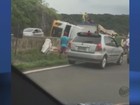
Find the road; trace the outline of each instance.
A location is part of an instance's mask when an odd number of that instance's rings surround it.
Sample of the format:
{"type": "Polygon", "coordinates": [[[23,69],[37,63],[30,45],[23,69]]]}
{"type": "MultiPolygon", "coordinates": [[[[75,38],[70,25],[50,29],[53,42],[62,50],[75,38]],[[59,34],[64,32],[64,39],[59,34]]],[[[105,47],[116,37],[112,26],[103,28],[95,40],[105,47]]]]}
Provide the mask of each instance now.
{"type": "Polygon", "coordinates": [[[38,84],[44,89],[50,93],[55,97],[62,102],[66,104],[72,104],[84,102],[103,102],[116,103],[120,103],[129,102],[129,97],[128,95],[124,96],[119,94],[119,92],[120,88],[124,86],[129,87],[129,66],[126,62],[126,59],[123,65],[109,64],[106,68],[102,70],[97,65],[93,64],[84,64],[86,63],[81,64],[73,65],[66,67],[51,69],[49,70],[32,73],[27,74],[30,78],[38,84]]]}

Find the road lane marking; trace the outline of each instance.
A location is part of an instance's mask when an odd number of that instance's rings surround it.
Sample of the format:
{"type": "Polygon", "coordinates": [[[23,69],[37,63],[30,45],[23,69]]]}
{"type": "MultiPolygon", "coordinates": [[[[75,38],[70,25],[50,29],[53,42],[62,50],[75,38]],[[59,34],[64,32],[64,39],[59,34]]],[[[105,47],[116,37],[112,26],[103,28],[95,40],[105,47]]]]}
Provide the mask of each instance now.
{"type": "Polygon", "coordinates": [[[68,65],[57,66],[53,67],[45,68],[33,70],[31,70],[23,72],[24,74],[37,73],[35,72],[47,71],[60,68],[71,66],[71,65],[68,64],[68,65]]]}

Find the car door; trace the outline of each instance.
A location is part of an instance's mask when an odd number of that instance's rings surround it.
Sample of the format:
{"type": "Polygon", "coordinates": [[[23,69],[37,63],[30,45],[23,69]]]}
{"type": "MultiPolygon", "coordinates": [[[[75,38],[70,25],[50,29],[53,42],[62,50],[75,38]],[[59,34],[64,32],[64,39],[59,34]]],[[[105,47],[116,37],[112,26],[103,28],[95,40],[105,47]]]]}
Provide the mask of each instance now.
{"type": "Polygon", "coordinates": [[[113,62],[116,62],[118,59],[120,55],[120,50],[118,49],[120,49],[117,44],[115,40],[111,37],[108,37],[108,41],[107,46],[111,49],[109,50],[110,52],[109,51],[111,58],[110,56],[111,60],[109,61],[113,62]]]}
{"type": "Polygon", "coordinates": [[[113,50],[112,52],[113,48],[111,45],[111,38],[107,36],[105,36],[104,39],[105,44],[105,48],[104,48],[106,52],[108,57],[107,60],[108,62],[112,62],[113,58],[113,52],[112,54],[113,50]]]}
{"type": "Polygon", "coordinates": [[[110,38],[112,39],[111,44],[113,48],[114,46],[113,50],[112,54],[113,52],[113,61],[115,61],[116,62],[119,58],[121,54],[121,48],[120,48],[115,40],[116,39],[110,38]]]}

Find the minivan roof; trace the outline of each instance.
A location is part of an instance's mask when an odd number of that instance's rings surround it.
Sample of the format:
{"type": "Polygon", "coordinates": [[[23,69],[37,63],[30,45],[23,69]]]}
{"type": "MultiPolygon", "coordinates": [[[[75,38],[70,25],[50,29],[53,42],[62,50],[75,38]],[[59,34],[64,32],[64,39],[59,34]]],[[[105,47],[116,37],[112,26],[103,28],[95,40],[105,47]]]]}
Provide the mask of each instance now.
{"type": "Polygon", "coordinates": [[[99,34],[88,32],[80,32],[76,34],[79,36],[91,37],[100,36],[100,34],[99,34]]]}

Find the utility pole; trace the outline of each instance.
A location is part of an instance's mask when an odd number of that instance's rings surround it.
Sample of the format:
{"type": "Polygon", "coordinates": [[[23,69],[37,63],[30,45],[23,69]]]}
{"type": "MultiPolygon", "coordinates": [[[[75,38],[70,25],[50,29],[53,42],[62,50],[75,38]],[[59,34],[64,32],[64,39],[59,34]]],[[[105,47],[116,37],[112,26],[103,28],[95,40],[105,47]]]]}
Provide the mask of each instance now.
{"type": "Polygon", "coordinates": [[[41,0],[42,7],[42,11],[41,22],[41,27],[44,32],[45,25],[44,22],[44,13],[43,6],[45,3],[45,1],[43,0],[41,0]]]}

